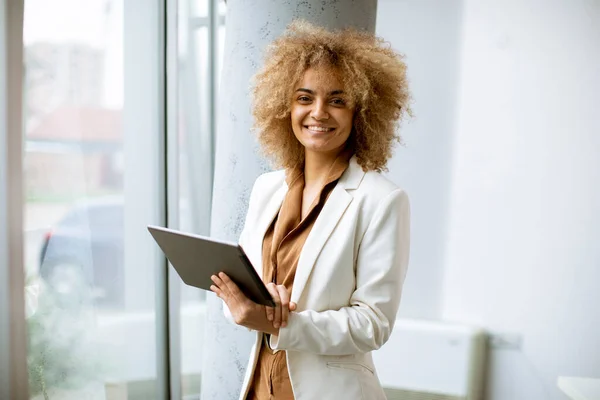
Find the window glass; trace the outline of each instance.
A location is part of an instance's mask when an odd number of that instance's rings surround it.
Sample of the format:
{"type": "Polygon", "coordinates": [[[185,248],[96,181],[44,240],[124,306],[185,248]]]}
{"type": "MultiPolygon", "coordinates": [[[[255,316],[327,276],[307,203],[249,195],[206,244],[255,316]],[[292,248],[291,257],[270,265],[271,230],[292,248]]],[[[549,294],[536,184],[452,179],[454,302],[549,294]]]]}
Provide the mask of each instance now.
{"type": "Polygon", "coordinates": [[[27,285],[28,362],[31,399],[161,399],[157,369],[157,330],[163,323],[156,316],[157,271],[161,264],[160,253],[146,230],[146,225],[164,223],[160,213],[162,197],[160,138],[161,134],[159,89],[160,75],[159,3],[117,0],[25,0],[24,29],[24,121],[25,151],[23,163],[26,195],[25,212],[25,261],[27,285]]]}

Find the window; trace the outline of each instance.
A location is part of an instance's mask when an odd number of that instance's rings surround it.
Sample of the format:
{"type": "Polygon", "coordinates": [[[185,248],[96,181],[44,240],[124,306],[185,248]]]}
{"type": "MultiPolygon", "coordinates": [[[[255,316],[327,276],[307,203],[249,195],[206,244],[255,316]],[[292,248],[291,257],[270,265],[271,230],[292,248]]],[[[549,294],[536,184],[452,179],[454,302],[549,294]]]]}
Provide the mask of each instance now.
{"type": "Polygon", "coordinates": [[[146,229],[148,224],[164,224],[164,101],[162,94],[163,57],[161,43],[162,2],[111,0],[25,0],[24,25],[24,119],[25,153],[23,162],[26,197],[24,207],[26,285],[37,289],[28,302],[28,359],[30,398],[151,399],[165,397],[164,333],[166,329],[165,315],[160,304],[167,304],[162,289],[166,281],[165,263],[146,229]]]}

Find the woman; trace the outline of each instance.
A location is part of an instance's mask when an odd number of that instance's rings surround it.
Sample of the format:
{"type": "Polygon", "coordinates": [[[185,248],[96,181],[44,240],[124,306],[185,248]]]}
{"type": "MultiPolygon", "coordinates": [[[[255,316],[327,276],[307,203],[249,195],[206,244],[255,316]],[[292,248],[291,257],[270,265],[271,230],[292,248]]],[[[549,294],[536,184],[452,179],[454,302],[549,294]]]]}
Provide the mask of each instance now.
{"type": "Polygon", "coordinates": [[[326,399],[386,399],[373,366],[371,352],[381,347],[390,336],[397,312],[408,262],[409,244],[409,203],[406,193],[380,174],[391,155],[394,141],[400,141],[395,128],[409,110],[409,96],[405,66],[401,57],[373,35],[353,30],[331,32],[304,22],[294,22],[269,48],[265,65],[255,78],[253,113],[260,143],[267,156],[284,169],[260,176],[255,182],[240,243],[267,286],[277,306],[273,308],[261,306],[249,300],[225,274],[214,276],[212,290],[224,301],[226,314],[237,324],[257,331],[257,340],[251,354],[240,399],[292,399],[303,400],[326,399]]]}

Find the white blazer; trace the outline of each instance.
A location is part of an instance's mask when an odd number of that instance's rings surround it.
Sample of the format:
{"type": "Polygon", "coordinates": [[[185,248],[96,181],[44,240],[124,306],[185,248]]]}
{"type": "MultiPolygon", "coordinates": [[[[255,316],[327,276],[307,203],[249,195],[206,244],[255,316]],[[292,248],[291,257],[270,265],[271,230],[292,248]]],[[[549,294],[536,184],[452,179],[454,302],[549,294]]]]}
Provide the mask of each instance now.
{"type": "MultiPolygon", "coordinates": [[[[364,172],[352,156],[348,167],[331,193],[320,213],[301,251],[290,300],[297,303],[297,311],[290,314],[287,327],[279,329],[279,336],[271,336],[271,348],[286,351],[288,371],[296,400],[332,399],[359,400],[386,400],[372,361],[371,351],[379,349],[389,338],[396,318],[409,257],[410,217],[409,201],[405,192],[377,172],[364,172]]],[[[281,170],[261,175],[255,182],[251,195],[245,225],[239,241],[260,276],[262,276],[262,246],[264,235],[278,212],[288,189],[285,180],[285,172],[281,170]]],[[[257,332],[256,342],[252,349],[240,396],[241,400],[246,397],[256,364],[263,333],[257,332]]],[[[228,309],[224,307],[225,315],[232,319],[228,309]]]]}

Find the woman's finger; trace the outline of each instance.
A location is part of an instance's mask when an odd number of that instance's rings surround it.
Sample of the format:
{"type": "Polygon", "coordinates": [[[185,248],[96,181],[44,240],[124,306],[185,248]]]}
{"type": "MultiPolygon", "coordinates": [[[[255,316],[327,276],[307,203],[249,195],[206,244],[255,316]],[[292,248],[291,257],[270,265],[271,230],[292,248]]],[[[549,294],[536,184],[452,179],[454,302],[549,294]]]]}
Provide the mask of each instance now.
{"type": "Polygon", "coordinates": [[[225,274],[221,272],[217,275],[212,275],[211,279],[216,287],[219,289],[220,293],[219,297],[223,299],[228,305],[230,307],[234,306],[234,304],[243,304],[247,299],[242,293],[234,282],[225,274]]]}
{"type": "Polygon", "coordinates": [[[277,287],[274,283],[270,282],[266,286],[268,290],[272,297],[272,298],[276,305],[273,311],[273,325],[275,328],[279,328],[281,321],[281,302],[279,294],[277,287]]]}
{"type": "Polygon", "coordinates": [[[297,307],[297,304],[294,302],[290,302],[289,305],[289,310],[291,311],[295,311],[297,307]]]}
{"type": "Polygon", "coordinates": [[[211,275],[211,279],[215,286],[221,290],[222,290],[221,288],[223,285],[222,281],[215,275],[211,275]]]}
{"type": "Polygon", "coordinates": [[[214,285],[219,291],[220,295],[218,296],[224,300],[231,298],[231,295],[228,288],[222,280],[216,275],[211,275],[211,280],[213,281],[214,285]]]}
{"type": "Polygon", "coordinates": [[[281,305],[281,327],[285,327],[287,324],[289,312],[289,295],[287,290],[284,285],[277,285],[276,288],[279,294],[281,305]]]}
{"type": "Polygon", "coordinates": [[[227,296],[229,296],[239,303],[245,303],[248,299],[234,282],[224,273],[220,272],[217,277],[222,283],[223,287],[219,287],[224,291],[227,296]]]}
{"type": "Polygon", "coordinates": [[[217,297],[222,298],[222,291],[215,285],[211,285],[209,289],[217,295],[217,297]]]}
{"type": "Polygon", "coordinates": [[[274,308],[269,306],[265,306],[266,316],[268,321],[273,321],[274,309],[274,308]]]}

